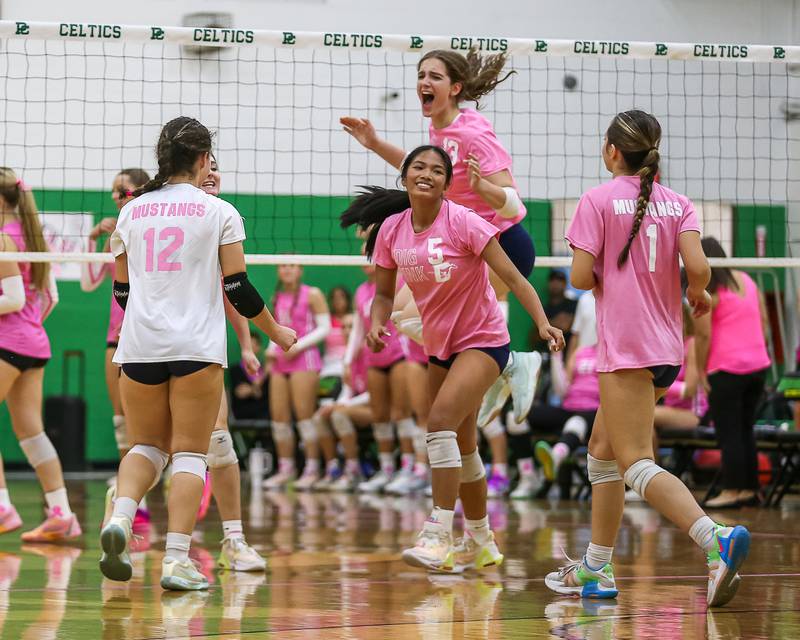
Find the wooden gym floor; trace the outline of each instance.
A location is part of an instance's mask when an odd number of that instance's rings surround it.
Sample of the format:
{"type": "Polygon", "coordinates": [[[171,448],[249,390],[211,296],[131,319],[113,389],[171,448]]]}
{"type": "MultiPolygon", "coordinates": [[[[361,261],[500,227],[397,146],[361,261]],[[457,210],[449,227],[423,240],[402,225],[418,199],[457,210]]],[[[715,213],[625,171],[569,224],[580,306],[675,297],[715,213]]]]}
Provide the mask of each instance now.
{"type": "MultiPolygon", "coordinates": [[[[245,528],[250,542],[270,557],[270,574],[220,574],[214,567],[222,532],[214,506],[196,532],[193,555],[213,583],[208,593],[165,593],[158,585],[165,527],[164,501],[158,488],[150,497],[153,520],[150,536],[138,543],[149,548],[136,553],[134,579],[128,584],[106,582],[98,571],[98,533],[106,485],[102,480],[69,481],[70,497],[86,534],[75,546],[21,545],[18,531],[0,537],[0,637],[4,640],[94,639],[145,640],[164,638],[401,639],[439,640],[499,638],[628,639],[798,639],[800,634],[800,501],[790,496],[780,510],[743,509],[737,512],[711,515],[747,525],[754,537],[740,592],[729,606],[709,613],[705,607],[706,574],[702,556],[689,539],[643,504],[629,506],[614,557],[620,596],[615,602],[557,598],[544,587],[542,576],[562,562],[562,550],[579,557],[589,540],[589,505],[576,503],[491,501],[490,518],[506,560],[501,570],[476,576],[432,575],[407,567],[399,559],[400,550],[411,544],[430,507],[424,499],[256,493],[245,497],[245,528]]],[[[39,523],[41,511],[40,491],[33,480],[11,480],[8,487],[28,530],[39,523]]]]}

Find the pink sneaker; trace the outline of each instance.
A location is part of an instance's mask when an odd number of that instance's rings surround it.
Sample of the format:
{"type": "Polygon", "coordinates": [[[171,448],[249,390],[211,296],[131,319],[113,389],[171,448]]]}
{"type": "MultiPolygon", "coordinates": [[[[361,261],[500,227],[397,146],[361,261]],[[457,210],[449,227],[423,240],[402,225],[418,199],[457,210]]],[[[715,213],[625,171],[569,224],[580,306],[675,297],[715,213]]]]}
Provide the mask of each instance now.
{"type": "Polygon", "coordinates": [[[140,508],[137,509],[132,525],[132,532],[135,534],[140,535],[144,532],[149,531],[151,520],[149,510],[140,508]]]}
{"type": "Polygon", "coordinates": [[[16,530],[22,526],[22,521],[13,504],[8,507],[0,506],[0,534],[7,533],[16,530]]]}
{"type": "Polygon", "coordinates": [[[47,511],[46,518],[44,522],[33,530],[26,532],[21,535],[21,541],[31,543],[57,543],[73,539],[83,535],[76,516],[72,513],[69,517],[64,517],[59,507],[55,507],[47,511]]]}
{"type": "Polygon", "coordinates": [[[212,484],[209,472],[207,470],[206,474],[204,487],[196,519],[198,523],[203,520],[207,514],[211,502],[212,494],[212,484]]]}

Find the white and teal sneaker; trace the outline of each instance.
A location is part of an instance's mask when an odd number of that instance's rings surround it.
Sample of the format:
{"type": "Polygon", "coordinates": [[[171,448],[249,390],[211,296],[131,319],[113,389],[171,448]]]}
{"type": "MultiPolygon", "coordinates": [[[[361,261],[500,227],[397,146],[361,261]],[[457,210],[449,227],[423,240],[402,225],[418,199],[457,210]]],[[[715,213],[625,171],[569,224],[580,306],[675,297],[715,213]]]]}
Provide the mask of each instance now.
{"type": "Polygon", "coordinates": [[[480,429],[484,428],[501,413],[511,393],[511,389],[505,376],[501,374],[485,394],[480,407],[477,419],[477,424],[480,429]]]}
{"type": "Polygon", "coordinates": [[[465,531],[464,536],[455,543],[454,551],[454,571],[459,572],[469,569],[480,571],[490,567],[498,567],[502,564],[504,557],[497,547],[493,532],[489,533],[489,540],[480,544],[469,532],[465,531]]]}
{"type": "Polygon", "coordinates": [[[549,573],[545,578],[545,583],[548,588],[557,593],[564,595],[576,595],[583,598],[603,599],[616,598],[618,594],[612,567],[610,563],[596,571],[589,568],[585,563],[585,559],[578,561],[573,561],[568,558],[569,563],[562,567],[558,571],[549,573]]]}
{"type": "Polygon", "coordinates": [[[192,561],[188,559],[183,561],[168,557],[164,557],[162,564],[162,575],[160,583],[162,588],[169,590],[182,591],[208,590],[209,584],[204,575],[200,573],[192,561]]]}
{"type": "Polygon", "coordinates": [[[128,546],[132,536],[131,529],[131,521],[125,516],[111,516],[101,531],[100,540],[103,553],[99,564],[102,574],[109,579],[117,581],[129,581],[132,576],[132,566],[128,546]]]}
{"type": "Polygon", "coordinates": [[[715,548],[707,554],[707,562],[709,570],[709,576],[707,592],[707,607],[714,607],[726,605],[735,595],[740,583],[741,579],[737,572],[748,555],[750,543],[750,533],[744,526],[726,527],[718,524],[715,533],[715,548]]]}
{"type": "Polygon", "coordinates": [[[533,403],[542,363],[542,355],[537,352],[513,352],[513,358],[511,364],[506,369],[503,375],[508,381],[510,389],[513,407],[513,418],[518,425],[525,421],[533,403]]]}

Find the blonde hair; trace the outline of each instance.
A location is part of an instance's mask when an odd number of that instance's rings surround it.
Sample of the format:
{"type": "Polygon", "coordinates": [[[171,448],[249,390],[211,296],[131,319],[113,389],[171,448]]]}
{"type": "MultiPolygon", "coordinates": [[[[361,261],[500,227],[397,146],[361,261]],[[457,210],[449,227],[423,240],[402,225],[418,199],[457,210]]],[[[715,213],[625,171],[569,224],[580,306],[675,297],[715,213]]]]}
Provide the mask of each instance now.
{"type": "MultiPolygon", "coordinates": [[[[27,252],[48,252],[49,250],[44,238],[35,200],[32,192],[24,188],[24,185],[13,170],[7,167],[0,167],[0,194],[11,207],[15,208],[21,223],[27,252]]],[[[31,266],[32,282],[38,290],[43,291],[47,289],[48,285],[50,266],[48,262],[32,262],[31,266]]]]}

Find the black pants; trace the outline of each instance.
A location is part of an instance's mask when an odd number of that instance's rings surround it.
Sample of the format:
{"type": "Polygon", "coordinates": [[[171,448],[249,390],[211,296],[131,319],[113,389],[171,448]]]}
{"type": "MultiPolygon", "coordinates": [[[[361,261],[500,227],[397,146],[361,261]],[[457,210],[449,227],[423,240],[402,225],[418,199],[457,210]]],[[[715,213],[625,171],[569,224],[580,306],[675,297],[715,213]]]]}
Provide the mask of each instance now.
{"type": "Polygon", "coordinates": [[[757,406],[764,390],[766,370],[746,374],[733,374],[725,372],[718,372],[708,376],[711,389],[709,398],[710,412],[721,451],[722,465],[722,485],[724,489],[743,490],[757,490],[759,486],[756,442],[753,429],[757,406]]]}

